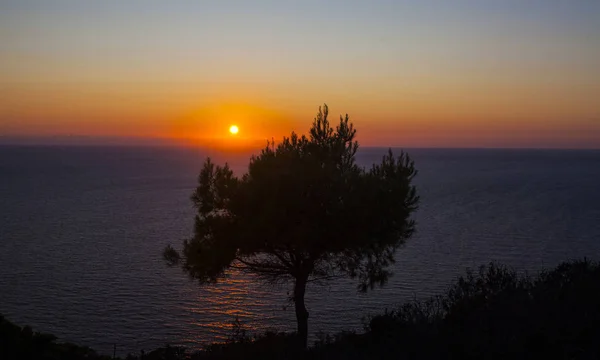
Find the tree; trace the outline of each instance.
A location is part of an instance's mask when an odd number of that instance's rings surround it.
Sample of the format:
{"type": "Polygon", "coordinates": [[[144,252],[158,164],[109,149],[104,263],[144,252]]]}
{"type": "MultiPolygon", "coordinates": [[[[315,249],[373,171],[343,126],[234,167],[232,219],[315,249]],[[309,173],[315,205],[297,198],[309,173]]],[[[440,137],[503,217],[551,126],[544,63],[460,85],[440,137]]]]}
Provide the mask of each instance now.
{"type": "Polygon", "coordinates": [[[380,163],[367,170],[354,163],[359,144],[355,140],[356,131],[346,114],[334,130],[328,119],[328,108],[325,104],[314,120],[308,137],[292,133],[280,143],[269,142],[259,155],[251,157],[247,174],[236,178],[228,165],[216,166],[209,158],[205,162],[198,179],[198,186],[191,198],[197,210],[194,237],[184,241],[181,254],[169,245],[163,254],[170,265],[178,264],[192,277],[204,284],[214,283],[228,275],[228,268],[257,275],[263,281],[274,283],[292,282],[294,287],[291,299],[294,303],[300,342],[304,348],[307,343],[309,314],[304,301],[306,287],[309,282],[330,280],[343,276],[358,278],[358,289],[363,291],[385,283],[391,273],[389,267],[394,261],[394,253],[413,233],[415,223],[409,216],[417,208],[419,199],[412,181],[416,173],[413,162],[404,151],[396,158],[390,150],[380,163]]]}

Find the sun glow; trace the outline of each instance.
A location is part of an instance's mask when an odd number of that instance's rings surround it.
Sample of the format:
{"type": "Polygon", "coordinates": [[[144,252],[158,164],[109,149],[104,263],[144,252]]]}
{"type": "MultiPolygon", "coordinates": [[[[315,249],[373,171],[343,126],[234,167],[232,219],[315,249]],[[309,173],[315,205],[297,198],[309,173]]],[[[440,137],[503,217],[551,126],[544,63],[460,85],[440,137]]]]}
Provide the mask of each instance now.
{"type": "Polygon", "coordinates": [[[229,132],[233,135],[234,135],[238,134],[239,130],[238,126],[234,125],[231,125],[229,129],[229,132]]]}

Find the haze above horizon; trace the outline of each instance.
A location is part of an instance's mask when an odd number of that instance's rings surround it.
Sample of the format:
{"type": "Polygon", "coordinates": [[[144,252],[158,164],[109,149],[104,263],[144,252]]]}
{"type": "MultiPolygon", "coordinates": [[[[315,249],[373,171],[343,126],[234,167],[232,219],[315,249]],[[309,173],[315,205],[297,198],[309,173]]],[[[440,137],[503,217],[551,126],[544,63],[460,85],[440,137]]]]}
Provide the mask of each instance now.
{"type": "Polygon", "coordinates": [[[545,0],[488,2],[474,1],[355,1],[227,0],[216,2],[201,1],[107,0],[103,2],[7,0],[0,7],[0,143],[47,143],[58,139],[114,142],[132,138],[141,144],[167,142],[237,148],[263,144],[266,139],[277,139],[294,131],[304,134],[321,103],[328,103],[333,122],[342,113],[348,113],[358,129],[358,139],[363,146],[547,148],[600,148],[600,2],[592,0],[569,1],[545,0]],[[239,126],[239,133],[228,132],[232,125],[239,126]]]}

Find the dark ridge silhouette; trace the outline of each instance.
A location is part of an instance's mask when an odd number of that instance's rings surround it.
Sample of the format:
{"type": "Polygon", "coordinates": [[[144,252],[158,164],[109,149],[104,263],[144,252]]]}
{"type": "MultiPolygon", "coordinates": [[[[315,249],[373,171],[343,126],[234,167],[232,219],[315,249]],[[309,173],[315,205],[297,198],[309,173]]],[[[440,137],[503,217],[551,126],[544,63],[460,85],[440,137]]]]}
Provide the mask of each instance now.
{"type": "Polygon", "coordinates": [[[304,301],[306,288],[310,282],[331,280],[345,276],[358,279],[359,289],[363,291],[386,282],[390,274],[389,266],[394,262],[394,252],[412,235],[415,223],[409,218],[417,207],[419,199],[412,181],[416,173],[413,163],[407,154],[401,152],[399,157],[394,157],[391,148],[381,163],[368,170],[359,167],[354,161],[359,146],[355,139],[356,131],[346,114],[334,130],[328,119],[328,108],[325,104],[319,111],[309,131],[309,137],[292,134],[277,145],[272,141],[258,156],[251,158],[247,173],[240,178],[234,176],[228,165],[217,166],[209,159],[205,162],[198,179],[199,185],[191,198],[197,210],[194,238],[184,241],[181,254],[169,245],[163,254],[171,265],[178,264],[193,278],[203,284],[214,283],[228,276],[230,270],[254,274],[267,283],[293,282],[293,293],[290,299],[295,305],[300,347],[306,348],[308,335],[308,312],[304,301]]]}
{"type": "Polygon", "coordinates": [[[10,322],[0,314],[0,359],[5,360],[30,360],[28,359],[53,360],[65,359],[72,360],[86,359],[97,360],[107,360],[112,357],[98,355],[95,351],[87,347],[78,346],[70,343],[56,343],[57,338],[54,335],[35,332],[28,325],[22,328],[10,322]]]}

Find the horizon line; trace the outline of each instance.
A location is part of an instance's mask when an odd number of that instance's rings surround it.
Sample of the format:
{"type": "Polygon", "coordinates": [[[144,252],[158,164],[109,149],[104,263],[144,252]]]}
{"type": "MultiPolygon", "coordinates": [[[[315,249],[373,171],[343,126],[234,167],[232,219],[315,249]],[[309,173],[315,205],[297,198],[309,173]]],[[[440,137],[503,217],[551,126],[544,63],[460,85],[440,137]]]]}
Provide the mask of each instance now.
{"type": "MultiPolygon", "coordinates": [[[[56,143],[45,144],[25,143],[4,143],[0,141],[0,148],[123,148],[132,149],[136,148],[141,149],[157,148],[180,149],[203,149],[222,152],[232,152],[241,153],[262,150],[262,147],[232,148],[230,149],[198,145],[174,144],[78,144],[56,143]]],[[[366,145],[358,147],[360,149],[383,150],[387,149],[398,150],[403,150],[405,149],[414,150],[483,150],[542,151],[600,151],[600,147],[582,147],[578,148],[572,147],[513,147],[491,146],[487,147],[479,146],[470,146],[472,147],[458,146],[454,147],[450,146],[396,146],[374,145],[366,145]]]]}
{"type": "MultiPolygon", "coordinates": [[[[0,135],[0,146],[5,147],[108,147],[145,148],[152,147],[175,148],[196,148],[232,152],[242,152],[260,150],[264,148],[269,140],[264,138],[264,145],[258,145],[262,140],[253,141],[254,144],[242,145],[229,147],[221,145],[209,144],[201,144],[198,139],[188,138],[145,137],[125,136],[66,135],[30,136],[24,135],[0,135]]],[[[600,144],[589,146],[574,147],[570,146],[534,145],[530,146],[492,145],[477,145],[471,146],[459,145],[455,146],[447,145],[408,146],[396,145],[361,145],[359,140],[359,148],[374,149],[382,149],[386,148],[399,149],[421,149],[476,150],[562,150],[600,150],[600,144]]]]}

